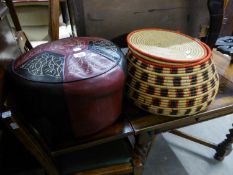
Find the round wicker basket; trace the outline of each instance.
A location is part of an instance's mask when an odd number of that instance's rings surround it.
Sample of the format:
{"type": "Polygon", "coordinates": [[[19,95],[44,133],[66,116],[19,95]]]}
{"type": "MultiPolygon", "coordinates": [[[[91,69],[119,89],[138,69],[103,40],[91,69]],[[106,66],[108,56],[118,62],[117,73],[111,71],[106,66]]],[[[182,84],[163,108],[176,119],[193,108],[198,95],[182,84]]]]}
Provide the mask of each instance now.
{"type": "Polygon", "coordinates": [[[142,109],[155,114],[178,117],[195,114],[196,113],[205,110],[214,99],[218,91],[219,83],[219,77],[211,57],[212,55],[210,48],[203,43],[183,34],[172,31],[157,29],[142,29],[134,31],[128,35],[127,39],[129,50],[127,54],[128,66],[127,92],[129,98],[133,101],[135,105],[142,109]]]}

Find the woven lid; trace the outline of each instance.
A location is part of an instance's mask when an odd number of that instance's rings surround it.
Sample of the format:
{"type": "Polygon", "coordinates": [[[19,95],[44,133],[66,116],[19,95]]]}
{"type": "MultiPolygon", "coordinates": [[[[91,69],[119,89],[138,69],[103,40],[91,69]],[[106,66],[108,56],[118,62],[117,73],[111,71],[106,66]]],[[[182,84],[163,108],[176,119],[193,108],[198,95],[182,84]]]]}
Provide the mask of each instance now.
{"type": "Polygon", "coordinates": [[[103,74],[109,71],[119,64],[120,60],[124,57],[120,49],[111,42],[107,40],[99,38],[89,37],[79,37],[77,38],[68,38],[44,44],[39,46],[22,56],[18,58],[15,62],[13,66],[13,71],[18,75],[26,79],[39,82],[44,82],[55,83],[66,82],[82,80],[95,77],[103,74]]]}
{"type": "Polygon", "coordinates": [[[127,38],[127,41],[130,49],[134,51],[154,59],[159,59],[164,61],[175,62],[195,62],[203,59],[207,56],[207,52],[205,47],[198,41],[190,37],[180,33],[159,29],[140,29],[142,30],[137,30],[130,33],[127,38]]]}

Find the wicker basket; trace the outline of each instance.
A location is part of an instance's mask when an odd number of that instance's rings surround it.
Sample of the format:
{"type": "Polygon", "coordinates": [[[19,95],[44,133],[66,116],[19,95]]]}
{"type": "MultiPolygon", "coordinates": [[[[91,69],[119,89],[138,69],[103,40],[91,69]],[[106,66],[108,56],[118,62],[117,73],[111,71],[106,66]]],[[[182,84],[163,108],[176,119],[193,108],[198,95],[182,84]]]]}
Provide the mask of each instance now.
{"type": "Polygon", "coordinates": [[[127,39],[129,50],[127,54],[128,66],[127,92],[130,99],[132,99],[135,105],[142,109],[155,114],[178,117],[186,115],[191,115],[206,109],[209,104],[213,101],[218,91],[219,83],[219,78],[214,64],[211,57],[212,53],[208,46],[201,42],[183,34],[171,31],[159,29],[143,29],[134,31],[128,35],[127,39]]]}

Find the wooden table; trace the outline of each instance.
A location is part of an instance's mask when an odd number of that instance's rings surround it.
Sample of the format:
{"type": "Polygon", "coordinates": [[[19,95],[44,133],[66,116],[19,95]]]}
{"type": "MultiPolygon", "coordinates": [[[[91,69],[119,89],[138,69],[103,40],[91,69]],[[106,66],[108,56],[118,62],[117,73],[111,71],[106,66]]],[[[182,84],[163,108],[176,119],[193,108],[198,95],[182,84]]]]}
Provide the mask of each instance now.
{"type": "MultiPolygon", "coordinates": [[[[181,136],[204,145],[214,149],[217,151],[215,158],[221,161],[225,156],[231,152],[231,145],[233,141],[233,128],[227,136],[227,137],[222,143],[218,144],[214,144],[185,134],[179,131],[176,131],[175,129],[198,123],[212,119],[220,117],[224,117],[225,115],[233,113],[233,64],[230,63],[230,58],[224,57],[221,53],[214,51],[214,60],[217,66],[218,71],[220,75],[220,87],[219,92],[214,102],[210,105],[206,111],[190,116],[179,118],[174,118],[154,115],[143,111],[133,105],[129,102],[126,102],[124,106],[125,108],[122,118],[113,125],[93,136],[83,140],[79,140],[79,142],[67,143],[74,146],[67,148],[56,150],[52,153],[55,155],[63,154],[65,152],[69,152],[89,147],[95,145],[134,135],[136,138],[135,151],[140,155],[142,160],[145,160],[150,149],[150,146],[154,136],[158,133],[170,131],[174,134],[181,136]]],[[[61,148],[66,146],[62,145],[61,148]]]]}
{"type": "MultiPolygon", "coordinates": [[[[223,158],[231,152],[233,140],[233,129],[230,129],[230,133],[222,143],[218,144],[214,144],[191,136],[174,129],[194,124],[197,124],[201,122],[220,117],[233,113],[233,64],[230,63],[230,58],[224,57],[221,53],[214,52],[214,60],[220,75],[220,87],[219,92],[214,102],[210,105],[206,111],[190,116],[179,118],[174,118],[155,115],[150,114],[139,109],[129,102],[125,101],[123,114],[117,122],[111,126],[94,135],[82,139],[65,141],[60,145],[58,145],[57,149],[51,150],[51,155],[56,157],[62,154],[67,153],[86,148],[91,147],[96,145],[131,136],[135,136],[134,151],[136,156],[140,159],[140,163],[144,163],[150,150],[151,144],[156,134],[169,131],[174,134],[204,145],[216,150],[215,158],[219,160],[223,160],[223,158]]],[[[40,160],[44,160],[45,153],[44,153],[35,139],[33,138],[31,133],[24,128],[14,115],[11,115],[10,111],[2,112],[2,118],[6,125],[10,127],[12,123],[16,123],[18,128],[16,130],[9,127],[16,136],[26,147],[30,151],[40,160]],[[35,146],[38,146],[39,153],[34,151],[35,146]]],[[[49,169],[52,164],[51,162],[45,162],[41,161],[43,165],[49,169]]]]}

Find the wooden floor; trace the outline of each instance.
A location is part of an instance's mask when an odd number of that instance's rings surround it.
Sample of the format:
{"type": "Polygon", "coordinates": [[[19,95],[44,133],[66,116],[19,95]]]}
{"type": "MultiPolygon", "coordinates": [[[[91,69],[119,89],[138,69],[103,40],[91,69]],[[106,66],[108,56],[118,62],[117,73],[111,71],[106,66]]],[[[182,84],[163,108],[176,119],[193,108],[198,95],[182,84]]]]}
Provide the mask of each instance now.
{"type": "MultiPolygon", "coordinates": [[[[198,144],[183,139],[171,134],[167,133],[162,135],[168,144],[172,151],[176,156],[179,161],[188,173],[190,175],[228,175],[233,174],[233,168],[232,164],[233,160],[233,152],[228,156],[221,162],[214,160],[213,157],[215,151],[198,144]]],[[[225,117],[213,120],[196,125],[191,126],[181,129],[181,130],[196,136],[200,137],[205,138],[215,143],[218,143],[225,139],[225,134],[229,133],[228,129],[232,127],[233,121],[233,114],[225,117]]]]}
{"type": "Polygon", "coordinates": [[[170,147],[167,142],[162,135],[158,135],[155,142],[154,141],[153,146],[150,153],[147,161],[145,165],[144,174],[145,175],[188,175],[188,173],[187,172],[170,147]]]}

